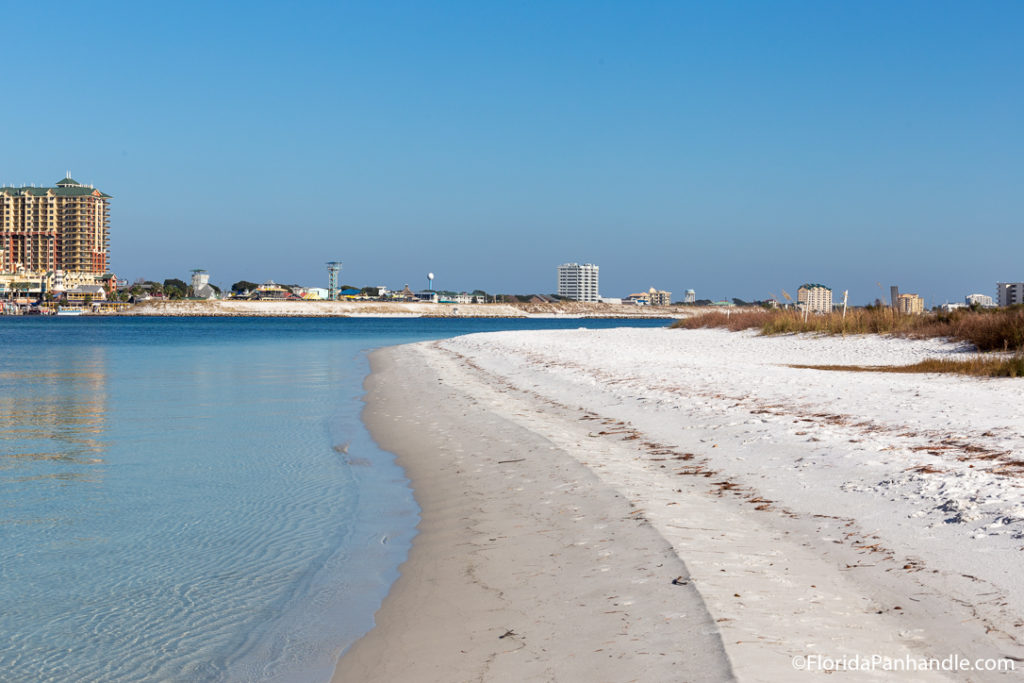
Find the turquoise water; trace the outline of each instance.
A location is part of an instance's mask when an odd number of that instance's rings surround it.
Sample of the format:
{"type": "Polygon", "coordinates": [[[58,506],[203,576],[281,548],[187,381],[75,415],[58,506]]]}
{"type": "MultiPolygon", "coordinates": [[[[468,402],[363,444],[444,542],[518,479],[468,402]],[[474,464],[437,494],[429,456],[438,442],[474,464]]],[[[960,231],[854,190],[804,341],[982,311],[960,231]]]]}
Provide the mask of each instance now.
{"type": "Polygon", "coordinates": [[[419,513],[406,479],[389,454],[377,448],[359,420],[367,350],[386,345],[489,330],[664,325],[656,321],[502,320],[22,318],[0,318],[0,671],[4,681],[272,680],[327,681],[340,652],[373,626],[372,617],[407,553],[419,513]]]}

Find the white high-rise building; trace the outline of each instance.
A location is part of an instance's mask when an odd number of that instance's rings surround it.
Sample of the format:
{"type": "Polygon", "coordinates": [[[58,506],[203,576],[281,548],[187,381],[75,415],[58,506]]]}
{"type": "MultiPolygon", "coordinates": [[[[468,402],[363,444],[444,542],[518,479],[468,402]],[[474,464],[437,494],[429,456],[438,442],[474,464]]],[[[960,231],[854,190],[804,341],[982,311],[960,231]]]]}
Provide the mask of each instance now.
{"type": "Polygon", "coordinates": [[[820,284],[813,284],[809,283],[800,286],[798,290],[798,302],[801,306],[801,309],[816,313],[830,313],[832,309],[832,291],[830,288],[820,284]]]}
{"type": "Polygon", "coordinates": [[[599,266],[592,264],[567,263],[558,266],[558,285],[557,294],[563,297],[588,302],[596,302],[600,300],[599,287],[599,266]]]}
{"type": "Polygon", "coordinates": [[[996,305],[992,297],[984,294],[975,293],[967,295],[965,298],[966,305],[971,306],[976,304],[982,307],[990,308],[996,305]]]}
{"type": "Polygon", "coordinates": [[[1001,307],[1024,303],[1024,283],[1021,282],[1011,283],[997,282],[998,304],[1001,307]]]}

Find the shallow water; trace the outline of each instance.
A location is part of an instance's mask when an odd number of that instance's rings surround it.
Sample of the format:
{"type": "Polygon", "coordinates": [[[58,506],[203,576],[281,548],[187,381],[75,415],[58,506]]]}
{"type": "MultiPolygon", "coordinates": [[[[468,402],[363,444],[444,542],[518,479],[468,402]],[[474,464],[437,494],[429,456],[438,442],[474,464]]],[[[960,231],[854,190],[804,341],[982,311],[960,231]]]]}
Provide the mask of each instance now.
{"type": "Polygon", "coordinates": [[[328,680],[339,653],[372,626],[372,616],[395,577],[414,533],[418,510],[402,471],[372,441],[359,419],[368,348],[489,330],[664,325],[656,321],[365,319],[85,318],[0,318],[0,634],[0,679],[43,681],[229,680],[328,680]]]}

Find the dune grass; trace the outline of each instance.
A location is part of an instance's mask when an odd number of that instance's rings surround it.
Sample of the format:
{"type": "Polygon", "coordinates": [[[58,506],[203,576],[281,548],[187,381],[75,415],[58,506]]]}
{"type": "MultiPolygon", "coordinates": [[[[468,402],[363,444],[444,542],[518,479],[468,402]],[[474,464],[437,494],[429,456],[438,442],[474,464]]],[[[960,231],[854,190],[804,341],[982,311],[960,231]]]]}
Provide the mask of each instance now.
{"type": "Polygon", "coordinates": [[[841,313],[810,315],[805,321],[801,312],[793,310],[742,310],[728,313],[716,311],[676,321],[671,327],[688,329],[709,328],[724,328],[734,331],[758,328],[762,334],[812,333],[841,335],[852,334],[886,334],[915,338],[943,337],[972,344],[978,351],[1024,351],[1024,305],[1006,308],[974,310],[959,310],[948,313],[926,313],[918,315],[902,315],[885,308],[866,308],[850,309],[844,319],[841,313]]]}
{"type": "Polygon", "coordinates": [[[968,359],[927,359],[911,365],[895,366],[819,365],[789,365],[794,368],[834,371],[902,373],[931,373],[956,374],[980,377],[1008,377],[1013,378],[1024,377],[1024,353],[1019,352],[1009,356],[990,356],[978,355],[968,359]]]}

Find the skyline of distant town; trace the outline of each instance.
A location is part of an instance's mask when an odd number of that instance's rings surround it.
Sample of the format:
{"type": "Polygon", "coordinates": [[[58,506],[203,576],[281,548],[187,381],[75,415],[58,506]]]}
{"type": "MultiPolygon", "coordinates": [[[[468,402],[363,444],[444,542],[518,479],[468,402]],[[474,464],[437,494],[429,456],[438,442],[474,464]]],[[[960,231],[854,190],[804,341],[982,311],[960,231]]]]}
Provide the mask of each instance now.
{"type": "MultiPolygon", "coordinates": [[[[31,185],[0,186],[0,290],[17,284],[18,276],[39,278],[41,291],[105,286],[109,292],[128,284],[128,278],[117,278],[110,259],[111,236],[110,195],[73,179],[69,173],[53,186],[31,185]]],[[[599,283],[599,264],[567,262],[557,266],[554,288],[524,283],[510,291],[488,291],[485,287],[461,288],[436,286],[442,291],[466,297],[471,290],[506,295],[556,295],[561,298],[590,302],[666,305],[673,303],[764,303],[784,306],[792,298],[783,286],[760,297],[698,295],[696,287],[687,287],[683,296],[672,297],[672,289],[660,286],[661,282],[642,283],[626,292],[602,292],[599,283]]],[[[1020,302],[1021,296],[1003,282],[996,282],[995,297],[980,291],[965,292],[955,300],[933,301],[915,292],[899,295],[895,285],[889,284],[892,290],[888,305],[911,313],[935,307],[976,303],[988,305],[1020,302]]],[[[327,264],[328,287],[333,295],[342,285],[344,261],[332,261],[327,264]]],[[[828,303],[814,298],[813,310],[826,310],[832,306],[832,286],[803,284],[797,291],[828,292],[828,303]]],[[[886,303],[881,282],[876,297],[849,296],[849,290],[843,290],[843,299],[851,305],[886,303]]],[[[394,284],[382,282],[379,277],[374,284],[361,286],[394,291],[394,284]]],[[[202,272],[202,287],[209,289],[210,272],[193,267],[192,272],[202,272]]],[[[428,290],[435,290],[435,272],[425,273],[428,290]]],[[[409,282],[403,282],[403,288],[412,295],[409,282]]],[[[302,284],[317,290],[315,281],[302,284]]],[[[227,286],[219,285],[218,290],[229,290],[227,286]]]]}

